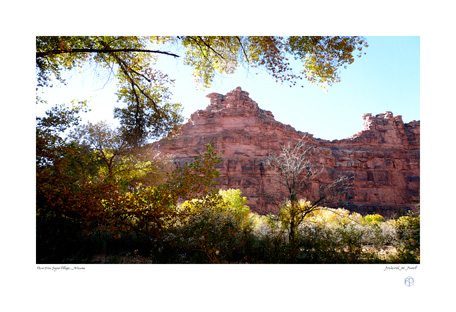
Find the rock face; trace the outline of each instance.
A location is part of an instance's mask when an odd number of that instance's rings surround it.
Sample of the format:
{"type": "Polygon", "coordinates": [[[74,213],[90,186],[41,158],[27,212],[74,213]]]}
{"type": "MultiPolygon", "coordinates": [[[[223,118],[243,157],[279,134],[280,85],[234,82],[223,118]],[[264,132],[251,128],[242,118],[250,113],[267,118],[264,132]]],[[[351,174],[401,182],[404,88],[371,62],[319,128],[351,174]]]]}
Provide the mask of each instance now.
{"type": "MultiPolygon", "coordinates": [[[[331,207],[342,207],[365,214],[370,213],[379,213],[383,215],[402,214],[420,201],[420,121],[414,121],[404,124],[400,116],[395,116],[390,112],[374,116],[367,114],[363,115],[365,129],[348,139],[330,141],[314,138],[311,134],[309,143],[315,146],[316,153],[311,156],[312,163],[323,170],[318,181],[313,181],[302,196],[308,198],[317,197],[320,184],[329,183],[338,176],[349,175],[354,177],[353,184],[348,193],[325,205],[331,207]]],[[[206,143],[214,142],[215,150],[224,151],[223,162],[217,167],[221,174],[216,185],[222,189],[239,188],[247,199],[252,210],[262,214],[277,213],[278,208],[272,205],[265,194],[277,187],[274,172],[265,167],[264,160],[270,153],[278,150],[282,144],[299,141],[305,134],[275,120],[271,112],[260,109],[257,103],[250,99],[247,92],[238,87],[225,95],[214,93],[209,94],[210,104],[205,110],[199,110],[191,115],[190,120],[182,126],[177,136],[166,138],[154,144],[161,152],[173,154],[177,165],[190,161],[204,152],[206,143]]]]}

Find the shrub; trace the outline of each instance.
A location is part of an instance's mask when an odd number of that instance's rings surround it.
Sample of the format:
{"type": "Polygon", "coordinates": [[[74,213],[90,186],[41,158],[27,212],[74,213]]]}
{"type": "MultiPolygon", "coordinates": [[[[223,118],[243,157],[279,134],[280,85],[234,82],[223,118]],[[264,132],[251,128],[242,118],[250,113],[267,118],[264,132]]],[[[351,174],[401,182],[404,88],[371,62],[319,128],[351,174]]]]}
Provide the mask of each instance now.
{"type": "Polygon", "coordinates": [[[335,209],[325,208],[313,212],[308,215],[304,223],[299,229],[300,234],[299,238],[301,242],[298,258],[298,262],[311,263],[374,263],[391,261],[391,249],[388,245],[392,244],[396,239],[396,227],[394,223],[381,221],[383,217],[379,215],[375,215],[364,218],[359,213],[352,213],[345,209],[335,209]]]}
{"type": "Polygon", "coordinates": [[[288,237],[286,234],[286,229],[284,229],[278,217],[274,215],[260,216],[251,212],[250,217],[252,221],[253,230],[252,235],[253,239],[248,249],[246,249],[247,254],[247,258],[250,262],[261,263],[288,263],[290,260],[290,254],[288,242],[288,237]]]}
{"type": "Polygon", "coordinates": [[[352,213],[348,210],[340,208],[336,209],[330,208],[321,208],[313,212],[306,217],[306,221],[315,222],[323,225],[332,227],[337,226],[350,224],[355,223],[360,223],[362,219],[361,215],[357,213],[352,213]]]}
{"type": "Polygon", "coordinates": [[[384,222],[384,217],[378,214],[374,214],[372,215],[366,215],[363,219],[363,224],[374,225],[376,225],[382,222],[384,222]]]}
{"type": "MultiPolygon", "coordinates": [[[[249,217],[250,209],[246,204],[246,198],[241,196],[240,190],[228,190],[208,195],[203,199],[187,201],[182,204],[180,208],[183,214],[187,216],[184,223],[173,235],[176,235],[175,239],[183,247],[191,253],[197,251],[204,255],[206,261],[197,256],[198,259],[204,262],[208,261],[212,263],[229,262],[238,262],[243,260],[246,248],[252,239],[251,234],[253,227],[253,222],[249,217]]],[[[192,262],[196,259],[188,259],[192,262]]]]}
{"type": "Polygon", "coordinates": [[[420,216],[416,213],[410,213],[406,216],[401,217],[395,222],[397,234],[395,245],[398,250],[398,261],[404,263],[420,263],[420,216]]]}

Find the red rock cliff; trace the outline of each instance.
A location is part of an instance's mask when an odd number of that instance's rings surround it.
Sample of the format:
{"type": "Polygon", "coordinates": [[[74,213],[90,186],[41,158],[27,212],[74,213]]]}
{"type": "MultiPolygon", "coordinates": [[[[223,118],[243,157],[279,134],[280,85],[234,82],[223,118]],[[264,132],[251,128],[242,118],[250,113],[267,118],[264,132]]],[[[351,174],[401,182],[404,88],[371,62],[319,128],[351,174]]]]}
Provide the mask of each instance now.
{"type": "MultiPolygon", "coordinates": [[[[374,116],[367,114],[363,115],[364,123],[364,130],[348,139],[329,141],[311,137],[311,144],[315,144],[317,152],[312,158],[313,164],[324,169],[318,181],[313,182],[303,197],[310,198],[316,195],[320,183],[328,183],[341,174],[354,176],[353,186],[348,193],[328,206],[345,208],[362,213],[378,213],[386,215],[397,212],[401,214],[419,202],[420,164],[420,121],[414,121],[404,124],[400,116],[395,116],[390,112],[374,116]]],[[[174,154],[176,163],[186,162],[203,153],[207,143],[214,142],[216,151],[224,151],[223,161],[218,167],[220,174],[217,186],[224,189],[237,187],[247,197],[252,210],[261,213],[276,213],[279,209],[270,204],[264,194],[276,187],[273,177],[273,173],[264,168],[263,161],[271,151],[275,151],[283,144],[299,140],[305,134],[289,126],[276,121],[272,113],[259,108],[257,103],[250,99],[247,92],[238,87],[225,95],[214,93],[209,94],[210,104],[205,110],[199,110],[192,114],[188,122],[182,126],[178,136],[164,139],[154,144],[161,152],[174,154]]]]}

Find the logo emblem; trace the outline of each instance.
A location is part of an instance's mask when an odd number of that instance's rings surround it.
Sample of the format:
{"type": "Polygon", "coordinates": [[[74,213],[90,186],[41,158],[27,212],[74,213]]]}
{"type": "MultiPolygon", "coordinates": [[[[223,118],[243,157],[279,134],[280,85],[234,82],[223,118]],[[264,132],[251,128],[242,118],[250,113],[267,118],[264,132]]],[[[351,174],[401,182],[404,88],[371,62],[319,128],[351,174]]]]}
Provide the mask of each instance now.
{"type": "Polygon", "coordinates": [[[404,282],[406,286],[410,287],[414,285],[414,280],[413,278],[409,276],[410,277],[405,278],[405,281],[404,282]]]}

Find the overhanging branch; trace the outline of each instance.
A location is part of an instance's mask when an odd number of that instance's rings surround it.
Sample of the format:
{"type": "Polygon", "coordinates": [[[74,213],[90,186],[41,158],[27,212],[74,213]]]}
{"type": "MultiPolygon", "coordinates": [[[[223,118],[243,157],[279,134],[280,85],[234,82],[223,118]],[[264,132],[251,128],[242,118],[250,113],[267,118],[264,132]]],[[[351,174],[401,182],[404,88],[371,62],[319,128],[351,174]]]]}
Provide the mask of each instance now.
{"type": "Polygon", "coordinates": [[[124,52],[132,52],[153,53],[162,54],[170,56],[179,57],[181,57],[179,55],[169,52],[157,50],[137,49],[96,49],[87,48],[83,49],[60,50],[53,50],[41,52],[36,52],[36,58],[50,56],[58,54],[73,53],[103,53],[124,52]]]}

